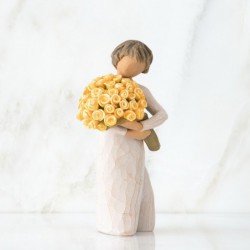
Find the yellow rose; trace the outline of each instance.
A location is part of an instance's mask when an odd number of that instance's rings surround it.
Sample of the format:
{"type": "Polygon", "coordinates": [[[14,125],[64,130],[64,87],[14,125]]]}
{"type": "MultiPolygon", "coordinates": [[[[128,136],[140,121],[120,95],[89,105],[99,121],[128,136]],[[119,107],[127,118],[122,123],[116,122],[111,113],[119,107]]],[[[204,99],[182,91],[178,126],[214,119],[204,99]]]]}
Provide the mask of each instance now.
{"type": "Polygon", "coordinates": [[[134,100],[136,96],[135,93],[129,93],[128,98],[130,100],[134,100]]]}
{"type": "Polygon", "coordinates": [[[103,78],[106,82],[109,81],[113,80],[114,76],[113,74],[107,74],[109,75],[105,75],[103,78]]]}
{"type": "Polygon", "coordinates": [[[148,105],[143,91],[139,86],[139,84],[130,78],[123,78],[122,75],[110,74],[109,74],[94,78],[85,88],[78,102],[78,113],[76,114],[76,118],[83,122],[84,125],[90,128],[94,128],[103,131],[116,124],[117,124],[117,119],[122,118],[132,121],[136,119],[141,120],[144,118],[144,109],[148,105]]]}
{"type": "Polygon", "coordinates": [[[83,125],[88,126],[88,124],[91,120],[92,119],[86,118],[83,120],[83,125]]]}
{"type": "Polygon", "coordinates": [[[116,88],[120,91],[124,89],[125,89],[125,88],[122,83],[116,83],[114,87],[116,88]]]}
{"type": "Polygon", "coordinates": [[[121,82],[122,78],[122,76],[121,75],[117,75],[112,79],[117,83],[121,82]]]}
{"type": "Polygon", "coordinates": [[[115,109],[115,107],[111,104],[106,104],[104,107],[104,111],[107,113],[113,113],[115,109]]]}
{"type": "Polygon", "coordinates": [[[120,91],[116,88],[111,88],[107,90],[108,94],[111,96],[115,94],[118,94],[119,92],[120,91]]]}
{"type": "Polygon", "coordinates": [[[94,120],[99,120],[99,121],[103,120],[105,116],[105,111],[104,113],[103,109],[99,109],[94,111],[93,110],[92,117],[94,120]]]}
{"type": "Polygon", "coordinates": [[[112,80],[112,81],[105,82],[104,85],[105,85],[107,89],[111,89],[114,88],[114,87],[116,83],[116,82],[112,80]]]}
{"type": "Polygon", "coordinates": [[[91,82],[90,85],[89,83],[87,87],[88,91],[90,91],[94,88],[96,88],[95,82],[91,82]]]}
{"type": "Polygon", "coordinates": [[[120,96],[117,94],[113,94],[111,97],[111,104],[116,104],[120,103],[121,99],[122,99],[121,96],[120,96]]]}
{"type": "Polygon", "coordinates": [[[126,85],[126,89],[131,93],[134,91],[134,87],[132,83],[128,83],[127,81],[126,85]]]}
{"type": "Polygon", "coordinates": [[[122,108],[117,108],[114,110],[114,114],[117,119],[123,116],[124,114],[124,112],[122,108]]]}
{"type": "Polygon", "coordinates": [[[93,111],[98,109],[98,102],[96,98],[89,98],[85,104],[85,108],[89,110],[93,111]]]}
{"type": "Polygon", "coordinates": [[[82,111],[83,118],[86,119],[90,119],[92,116],[92,111],[85,109],[82,111]]]}
{"type": "Polygon", "coordinates": [[[107,94],[101,94],[98,98],[98,102],[100,106],[104,107],[104,105],[107,105],[105,104],[110,103],[111,99],[110,101],[110,96],[107,94]]]}
{"type": "Polygon", "coordinates": [[[139,86],[137,82],[133,81],[132,80],[132,84],[134,88],[139,88],[139,86]]]}
{"type": "Polygon", "coordinates": [[[76,118],[80,120],[81,121],[84,119],[82,113],[83,112],[78,112],[78,115],[77,113],[76,118]]]}
{"type": "Polygon", "coordinates": [[[123,83],[125,85],[128,83],[132,83],[133,81],[129,78],[122,78],[121,83],[123,83]]]}
{"type": "Polygon", "coordinates": [[[108,128],[107,127],[103,122],[101,122],[97,125],[97,129],[100,131],[104,131],[108,128]]]}
{"type": "Polygon", "coordinates": [[[144,99],[140,99],[138,102],[138,104],[140,108],[144,108],[147,107],[147,101],[144,99]]]}
{"type": "Polygon", "coordinates": [[[138,100],[142,98],[144,98],[144,94],[142,90],[140,88],[136,87],[134,90],[135,96],[136,94],[136,99],[138,99],[138,100]]]}
{"type": "Polygon", "coordinates": [[[95,84],[96,87],[103,87],[104,89],[105,85],[104,84],[105,80],[103,79],[101,79],[95,82],[95,84]]]}
{"type": "Polygon", "coordinates": [[[138,108],[136,111],[135,109],[136,119],[141,120],[143,119],[144,115],[144,109],[142,108],[138,108]]]}
{"type": "Polygon", "coordinates": [[[100,121],[92,120],[89,122],[88,121],[88,126],[87,124],[88,128],[92,129],[96,129],[99,122],[100,121]]]}
{"type": "Polygon", "coordinates": [[[132,121],[136,119],[136,115],[135,112],[134,112],[131,110],[127,110],[125,111],[124,112],[124,118],[128,119],[126,120],[132,121]]]}
{"type": "Polygon", "coordinates": [[[129,109],[134,110],[138,109],[138,104],[135,100],[131,100],[129,103],[129,109]]]}
{"type": "Polygon", "coordinates": [[[94,83],[103,78],[104,77],[101,76],[94,78],[92,82],[91,80],[91,83],[94,83]]]}
{"type": "Polygon", "coordinates": [[[119,102],[120,108],[124,109],[122,110],[128,109],[129,105],[127,100],[125,99],[124,99],[119,102]]]}
{"type": "Polygon", "coordinates": [[[117,119],[114,115],[110,114],[106,114],[104,118],[104,124],[107,126],[113,126],[117,123],[117,119]]]}
{"type": "Polygon", "coordinates": [[[81,98],[84,103],[86,103],[86,102],[90,97],[91,99],[91,93],[86,94],[82,95],[82,97],[81,98]]]}
{"type": "Polygon", "coordinates": [[[90,91],[86,86],[83,92],[83,95],[89,94],[90,92],[90,91]]]}
{"type": "Polygon", "coordinates": [[[96,88],[93,88],[91,91],[91,97],[97,97],[104,92],[104,89],[100,87],[96,88]]]}
{"type": "Polygon", "coordinates": [[[130,92],[126,89],[120,91],[120,96],[124,99],[126,99],[128,97],[129,93],[130,92]]]}
{"type": "Polygon", "coordinates": [[[83,101],[79,101],[78,105],[78,109],[84,109],[84,102],[83,101]]]}

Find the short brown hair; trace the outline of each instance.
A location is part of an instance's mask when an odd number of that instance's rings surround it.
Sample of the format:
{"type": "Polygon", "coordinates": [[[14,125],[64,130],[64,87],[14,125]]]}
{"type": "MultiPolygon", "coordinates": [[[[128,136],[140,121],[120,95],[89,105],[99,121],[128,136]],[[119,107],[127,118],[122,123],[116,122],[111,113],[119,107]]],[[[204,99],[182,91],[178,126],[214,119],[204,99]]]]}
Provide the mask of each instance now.
{"type": "Polygon", "coordinates": [[[137,60],[137,61],[146,63],[146,67],[144,71],[141,73],[147,73],[149,70],[150,64],[152,63],[153,59],[153,55],[151,50],[143,43],[137,40],[126,40],[117,46],[114,50],[111,55],[112,60],[112,64],[113,64],[115,68],[117,64],[124,56],[135,56],[137,60]]]}

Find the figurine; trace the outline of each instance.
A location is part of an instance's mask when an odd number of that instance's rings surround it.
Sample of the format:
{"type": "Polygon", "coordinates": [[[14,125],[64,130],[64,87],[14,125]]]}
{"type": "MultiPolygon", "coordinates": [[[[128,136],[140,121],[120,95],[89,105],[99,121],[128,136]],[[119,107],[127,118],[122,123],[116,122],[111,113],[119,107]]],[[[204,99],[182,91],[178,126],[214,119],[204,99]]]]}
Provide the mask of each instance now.
{"type": "MultiPolygon", "coordinates": [[[[97,194],[96,207],[96,226],[98,231],[106,234],[122,236],[133,236],[137,231],[144,232],[153,232],[155,225],[155,212],[154,195],[148,172],[145,166],[145,150],[143,140],[149,136],[151,132],[150,130],[160,125],[168,119],[168,115],[164,108],[159,104],[147,87],[139,84],[145,95],[148,105],[146,109],[151,113],[151,117],[142,121],[127,121],[110,129],[103,134],[103,138],[101,150],[96,160],[97,164],[96,175],[97,194]]],[[[152,52],[143,42],[136,40],[127,40],[117,46],[111,54],[112,59],[112,63],[116,69],[118,74],[131,79],[141,73],[147,73],[152,62],[153,58],[152,52]]]]}

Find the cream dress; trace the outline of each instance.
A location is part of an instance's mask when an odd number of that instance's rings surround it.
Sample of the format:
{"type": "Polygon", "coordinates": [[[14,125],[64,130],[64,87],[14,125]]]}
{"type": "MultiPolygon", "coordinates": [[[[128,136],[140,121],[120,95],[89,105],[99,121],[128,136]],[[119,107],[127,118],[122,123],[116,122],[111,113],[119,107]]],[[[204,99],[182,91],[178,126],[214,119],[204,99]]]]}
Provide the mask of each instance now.
{"type": "MultiPolygon", "coordinates": [[[[115,235],[132,235],[139,231],[153,231],[155,224],[155,217],[154,196],[148,172],[145,166],[145,144],[143,140],[139,140],[126,136],[127,128],[117,126],[104,132],[99,132],[100,136],[99,147],[96,162],[96,188],[97,192],[96,207],[96,226],[98,231],[103,233],[115,235]]],[[[148,105],[146,109],[153,115],[148,119],[141,122],[143,126],[141,131],[154,128],[162,124],[167,119],[168,115],[164,109],[153,96],[148,88],[142,85],[138,84],[143,91],[148,105]]]]}

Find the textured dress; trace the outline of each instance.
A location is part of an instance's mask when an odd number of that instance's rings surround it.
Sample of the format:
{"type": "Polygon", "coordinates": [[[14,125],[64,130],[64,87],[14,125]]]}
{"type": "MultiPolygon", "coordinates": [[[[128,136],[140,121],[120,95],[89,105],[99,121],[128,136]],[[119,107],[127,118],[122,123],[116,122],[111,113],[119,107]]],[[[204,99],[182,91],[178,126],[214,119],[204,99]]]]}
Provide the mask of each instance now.
{"type": "MultiPolygon", "coordinates": [[[[96,185],[97,189],[96,210],[96,224],[97,230],[103,233],[117,235],[132,235],[139,231],[153,231],[155,224],[155,217],[154,196],[147,170],[145,166],[145,148],[144,141],[132,138],[126,135],[128,129],[120,126],[116,126],[100,134],[100,137],[98,153],[96,161],[96,185]]],[[[153,115],[148,119],[141,122],[143,127],[140,131],[151,129],[160,125],[167,120],[168,114],[153,96],[148,88],[142,85],[138,84],[143,91],[148,105],[146,109],[153,115]]]]}

